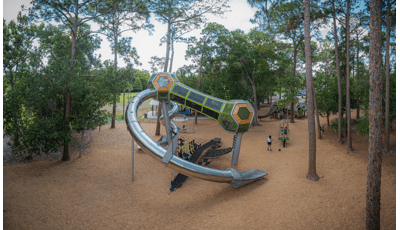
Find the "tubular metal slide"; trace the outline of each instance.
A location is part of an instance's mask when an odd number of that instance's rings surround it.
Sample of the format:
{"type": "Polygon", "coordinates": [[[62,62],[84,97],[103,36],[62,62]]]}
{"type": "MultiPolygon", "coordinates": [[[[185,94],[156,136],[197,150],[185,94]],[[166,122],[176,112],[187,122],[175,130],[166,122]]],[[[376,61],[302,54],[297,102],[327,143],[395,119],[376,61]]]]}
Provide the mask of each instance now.
{"type": "Polygon", "coordinates": [[[227,132],[235,133],[233,148],[232,165],[236,165],[239,157],[240,145],[243,133],[247,132],[254,117],[254,111],[251,105],[247,102],[239,100],[231,101],[227,101],[209,96],[180,83],[174,74],[162,72],[151,75],[148,83],[149,89],[144,90],[133,97],[127,107],[126,114],[126,122],[128,130],[136,142],[141,148],[145,152],[160,162],[166,164],[169,168],[185,175],[215,182],[220,182],[229,183],[235,188],[237,188],[262,178],[268,174],[256,169],[239,173],[236,169],[230,168],[223,170],[214,169],[202,166],[183,159],[175,154],[179,132],[178,127],[169,119],[178,113],[178,104],[181,104],[192,109],[200,112],[218,121],[227,132]],[[163,116],[164,124],[167,131],[168,148],[166,149],[157,144],[143,129],[140,124],[137,117],[137,112],[140,105],[149,98],[156,98],[161,103],[163,115],[168,114],[168,116],[163,116]],[[172,105],[172,109],[167,109],[170,102],[172,105]]]}
{"type": "Polygon", "coordinates": [[[258,115],[258,117],[259,119],[268,117],[274,113],[278,107],[277,101],[273,101],[275,102],[271,104],[270,109],[266,114],[262,115],[258,115]]]}

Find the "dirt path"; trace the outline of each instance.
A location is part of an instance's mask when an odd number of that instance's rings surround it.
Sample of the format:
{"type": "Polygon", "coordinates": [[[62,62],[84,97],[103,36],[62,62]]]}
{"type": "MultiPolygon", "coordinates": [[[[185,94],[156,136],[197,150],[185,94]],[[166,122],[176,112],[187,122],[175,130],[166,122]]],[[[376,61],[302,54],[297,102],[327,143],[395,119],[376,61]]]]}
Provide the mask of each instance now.
{"type": "MultiPolygon", "coordinates": [[[[21,165],[3,166],[3,229],[182,229],[365,229],[365,220],[368,137],[360,137],[353,131],[353,152],[347,152],[347,144],[337,145],[337,135],[326,125],[322,140],[317,140],[317,172],[321,179],[317,183],[305,179],[308,169],[308,143],[307,118],[297,119],[290,126],[290,140],[286,148],[278,151],[280,145],[277,141],[279,120],[266,118],[261,121],[262,126],[251,129],[244,135],[237,170],[241,172],[255,168],[267,172],[267,176],[263,179],[235,190],[230,184],[215,183],[192,178],[180,188],[168,195],[172,171],[142,152],[135,152],[135,182],[131,181],[131,138],[124,123],[118,123],[116,129],[111,129],[107,126],[92,132],[92,141],[90,145],[90,152],[82,158],[73,157],[68,163],[56,160],[38,161],[21,165]],[[266,151],[266,140],[268,135],[273,135],[272,152],[266,151]]],[[[381,203],[381,229],[396,229],[396,159],[395,154],[383,156],[381,203]]],[[[200,120],[193,135],[189,129],[185,135],[205,139],[220,137],[224,146],[231,146],[233,135],[225,132],[218,123],[212,120],[200,120]]],[[[221,170],[230,167],[231,152],[210,166],[221,170]]],[[[155,124],[142,124],[147,133],[154,134],[155,124]]],[[[395,149],[396,132],[391,132],[391,143],[395,149]]],[[[177,123],[191,128],[191,121],[177,123]]],[[[321,118],[322,124],[326,124],[326,118],[321,118]]],[[[266,112],[270,108],[262,108],[262,113],[266,112]]]]}

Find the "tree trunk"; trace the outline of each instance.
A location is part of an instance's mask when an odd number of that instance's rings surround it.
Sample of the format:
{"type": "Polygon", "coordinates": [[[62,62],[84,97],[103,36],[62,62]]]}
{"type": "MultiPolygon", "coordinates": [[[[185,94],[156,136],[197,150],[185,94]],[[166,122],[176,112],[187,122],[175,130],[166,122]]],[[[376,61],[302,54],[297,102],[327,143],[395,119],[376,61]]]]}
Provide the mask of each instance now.
{"type": "Polygon", "coordinates": [[[258,126],[261,124],[259,124],[257,119],[258,117],[257,102],[256,87],[253,80],[252,82],[251,80],[251,84],[253,91],[253,96],[254,100],[253,103],[254,111],[254,115],[255,119],[253,119],[253,124],[254,126],[258,126]]]}
{"type": "Polygon", "coordinates": [[[157,113],[157,121],[155,135],[158,136],[160,135],[160,123],[159,119],[161,115],[161,103],[159,102],[157,113]]]}
{"type": "Polygon", "coordinates": [[[272,90],[269,98],[269,102],[268,103],[272,102],[270,103],[272,103],[273,92],[272,90]]]}
{"type": "Polygon", "coordinates": [[[380,212],[381,176],[382,154],[382,74],[381,69],[382,65],[381,52],[382,52],[381,41],[382,31],[381,33],[382,24],[381,11],[382,9],[380,0],[370,0],[370,29],[369,74],[370,78],[369,85],[369,137],[368,160],[367,186],[366,197],[366,229],[380,229],[380,212]]]}
{"type": "Polygon", "coordinates": [[[122,119],[124,119],[125,113],[125,88],[123,91],[123,108],[122,119]]]}
{"type": "Polygon", "coordinates": [[[167,37],[166,52],[165,61],[164,66],[164,70],[162,71],[167,72],[168,68],[169,58],[170,49],[171,37],[171,23],[169,19],[168,23],[168,27],[167,34],[166,39],[167,37]]]}
{"type": "MultiPolygon", "coordinates": [[[[164,67],[164,72],[167,72],[168,68],[169,58],[170,47],[171,25],[171,21],[170,23],[171,18],[169,18],[168,25],[167,36],[166,53],[164,67]]],[[[161,113],[161,103],[159,102],[158,108],[157,121],[156,126],[156,130],[155,135],[160,135],[160,120],[159,120],[161,113]]]]}
{"type": "MultiPolygon", "coordinates": [[[[68,79],[69,84],[72,80],[72,70],[75,60],[76,50],[77,30],[78,32],[77,26],[78,18],[78,14],[77,9],[75,12],[76,17],[74,21],[73,19],[72,31],[73,29],[71,41],[72,40],[71,56],[70,63],[70,72],[71,76],[68,79]]],[[[65,118],[67,126],[69,126],[70,122],[69,118],[71,110],[71,101],[72,97],[71,95],[71,91],[69,87],[67,87],[66,101],[65,110],[65,118]]],[[[69,143],[65,143],[63,151],[62,161],[68,161],[70,160],[69,149],[69,143]]],[[[75,2],[75,5],[77,5],[77,2],[75,2]]]]}
{"type": "MultiPolygon", "coordinates": [[[[117,72],[117,55],[118,49],[117,51],[118,43],[118,36],[116,32],[117,30],[117,28],[114,28],[114,43],[115,41],[114,50],[114,67],[117,72]]],[[[117,98],[117,94],[118,93],[114,92],[113,107],[113,112],[111,124],[111,128],[115,128],[115,121],[117,105],[116,102],[117,98]]],[[[115,91],[117,87],[117,83],[115,83],[115,91]]],[[[117,78],[117,76],[114,77],[117,78]]]]}
{"type": "MultiPolygon", "coordinates": [[[[198,79],[198,89],[200,92],[201,82],[201,76],[202,64],[204,52],[202,52],[200,61],[200,65],[198,79]]],[[[195,111],[195,124],[197,124],[197,121],[198,113],[199,112],[195,111]]]]}
{"type": "Polygon", "coordinates": [[[310,24],[310,0],[304,0],[305,14],[304,26],[305,44],[306,66],[306,78],[307,92],[311,98],[307,102],[308,109],[309,113],[308,120],[309,145],[309,166],[308,173],[306,178],[310,180],[317,181],[319,180],[319,176],[317,175],[316,168],[316,144],[315,123],[313,103],[314,102],[313,97],[314,97],[313,92],[313,81],[312,72],[311,51],[311,47],[310,24]]]}
{"type": "Polygon", "coordinates": [[[389,115],[390,109],[389,102],[390,98],[390,94],[389,89],[390,85],[390,65],[389,61],[390,31],[390,14],[389,16],[390,10],[390,2],[391,1],[387,0],[387,4],[386,23],[386,45],[385,60],[385,64],[386,84],[386,90],[385,111],[385,149],[387,153],[389,150],[389,140],[390,134],[389,130],[390,118],[390,113],[389,115]]]}
{"type": "MultiPolygon", "coordinates": [[[[297,44],[296,46],[295,42],[293,38],[294,52],[294,59],[293,76],[293,80],[294,80],[296,76],[296,72],[297,56],[297,44]]],[[[294,123],[295,122],[294,119],[294,101],[292,97],[291,104],[291,112],[290,123],[294,123]]],[[[293,85],[293,89],[295,87],[294,83],[293,85]]]]}
{"type": "Polygon", "coordinates": [[[347,49],[346,58],[346,110],[347,128],[347,132],[348,146],[347,150],[349,151],[353,151],[352,145],[351,124],[351,119],[350,92],[350,27],[349,23],[350,17],[350,0],[346,0],[347,4],[346,23],[346,35],[347,33],[346,44],[347,49]]]}
{"type": "Polygon", "coordinates": [[[336,70],[337,74],[338,88],[338,100],[339,98],[338,106],[339,104],[338,113],[338,142],[339,144],[343,144],[344,142],[342,139],[342,101],[341,82],[340,71],[339,64],[338,49],[337,32],[336,25],[336,21],[335,4],[334,6],[335,0],[332,1],[333,19],[334,30],[335,48],[336,70]]]}
{"type": "Polygon", "coordinates": [[[357,78],[356,76],[357,80],[357,84],[356,95],[357,106],[356,119],[359,119],[360,118],[359,111],[360,113],[359,104],[359,89],[358,91],[359,83],[359,38],[357,34],[357,53],[356,51],[357,59],[357,74],[356,72],[357,78]]]}
{"type": "Polygon", "coordinates": [[[78,158],[82,157],[82,151],[84,143],[84,137],[85,129],[86,129],[85,127],[82,131],[81,136],[81,143],[80,150],[78,158]]]}
{"type": "Polygon", "coordinates": [[[321,128],[319,119],[319,115],[317,105],[316,96],[315,91],[314,84],[312,85],[313,89],[313,98],[314,98],[313,100],[315,109],[315,113],[317,122],[318,138],[318,139],[322,139],[321,132],[321,128]]]}
{"type": "MultiPolygon", "coordinates": [[[[174,42],[172,38],[171,41],[172,39],[171,44],[171,57],[170,61],[169,72],[172,73],[172,69],[174,54],[174,42]]],[[[174,36],[173,34],[172,36],[174,36]]]]}
{"type": "MultiPolygon", "coordinates": [[[[325,90],[329,89],[328,88],[329,79],[328,68],[328,55],[326,59],[325,70],[325,82],[326,80],[325,86],[325,90]]],[[[329,121],[329,117],[330,111],[327,111],[327,126],[330,126],[329,121]]]]}

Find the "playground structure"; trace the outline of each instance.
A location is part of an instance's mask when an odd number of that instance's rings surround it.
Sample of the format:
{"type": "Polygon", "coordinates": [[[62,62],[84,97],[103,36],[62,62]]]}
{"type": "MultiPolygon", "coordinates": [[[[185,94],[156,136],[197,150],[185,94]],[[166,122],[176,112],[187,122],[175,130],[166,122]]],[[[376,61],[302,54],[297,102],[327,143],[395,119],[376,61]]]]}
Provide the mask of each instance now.
{"type": "Polygon", "coordinates": [[[148,82],[148,89],[142,91],[132,98],[127,107],[126,114],[126,123],[129,131],[133,138],[143,151],[147,153],[158,161],[160,160],[170,168],[179,172],[187,176],[191,176],[210,181],[230,183],[235,189],[252,182],[263,178],[267,173],[255,169],[239,173],[235,168],[229,168],[225,170],[220,170],[208,168],[183,159],[175,154],[177,147],[179,136],[179,129],[171,120],[172,117],[178,114],[178,104],[183,105],[206,115],[215,120],[217,120],[224,130],[231,133],[235,133],[232,149],[233,150],[231,166],[236,166],[238,162],[242,137],[245,132],[247,132],[254,117],[254,110],[249,102],[238,100],[225,101],[200,92],[185,85],[179,82],[175,75],[168,73],[163,72],[152,74],[148,82]],[[168,147],[169,148],[165,149],[155,142],[145,133],[138,120],[137,113],[139,107],[141,103],[150,98],[156,98],[160,103],[162,107],[163,120],[166,132],[168,147]],[[168,111],[169,104],[172,104],[172,109],[168,111]]]}
{"type": "MultiPolygon", "coordinates": [[[[286,113],[286,118],[289,119],[289,114],[292,114],[291,109],[289,104],[284,105],[283,100],[281,103],[281,100],[278,100],[274,102],[274,106],[276,102],[276,107],[278,107],[274,110],[276,114],[277,112],[279,117],[279,119],[284,119],[286,113]]],[[[294,105],[294,114],[295,118],[301,118],[305,116],[305,112],[307,111],[307,107],[305,103],[303,102],[301,102],[294,105]]],[[[270,112],[272,108],[272,104],[270,110],[270,112]]],[[[272,115],[274,113],[272,113],[268,115],[272,115]]]]}
{"type": "Polygon", "coordinates": [[[280,123],[280,128],[278,140],[282,142],[284,148],[285,146],[286,148],[286,142],[289,141],[289,125],[288,120],[283,119],[280,123]],[[285,126],[286,123],[286,128],[285,126]]]}
{"type": "Polygon", "coordinates": [[[265,118],[271,116],[273,114],[274,114],[278,107],[278,101],[275,101],[271,104],[270,109],[266,114],[262,115],[258,115],[258,117],[260,120],[260,122],[262,118],[265,118]]]}
{"type": "Polygon", "coordinates": [[[305,103],[297,103],[294,107],[294,114],[296,118],[300,118],[304,116],[305,112],[307,111],[307,107],[305,103]]]}

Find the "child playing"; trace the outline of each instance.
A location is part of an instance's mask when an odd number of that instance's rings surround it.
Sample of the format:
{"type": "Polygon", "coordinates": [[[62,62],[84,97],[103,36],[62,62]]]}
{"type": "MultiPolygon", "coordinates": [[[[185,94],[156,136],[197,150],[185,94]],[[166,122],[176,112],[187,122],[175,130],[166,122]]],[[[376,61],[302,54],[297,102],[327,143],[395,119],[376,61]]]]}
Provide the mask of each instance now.
{"type": "Polygon", "coordinates": [[[272,151],[271,146],[272,139],[271,138],[271,134],[268,139],[268,147],[267,151],[272,151]]]}

